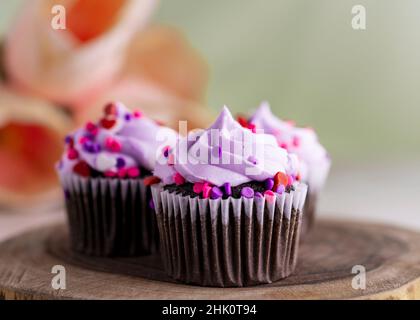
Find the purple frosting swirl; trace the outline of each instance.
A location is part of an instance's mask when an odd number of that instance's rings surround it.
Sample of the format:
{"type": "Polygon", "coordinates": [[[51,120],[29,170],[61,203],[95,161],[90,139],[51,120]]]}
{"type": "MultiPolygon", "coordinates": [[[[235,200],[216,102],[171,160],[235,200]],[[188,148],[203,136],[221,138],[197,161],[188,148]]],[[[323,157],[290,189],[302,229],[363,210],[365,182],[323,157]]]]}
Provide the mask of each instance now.
{"type": "Polygon", "coordinates": [[[253,133],[248,129],[242,127],[232,116],[228,108],[224,107],[214,124],[207,129],[190,132],[187,137],[179,138],[177,147],[173,152],[173,165],[166,157],[161,157],[157,163],[154,174],[160,178],[164,184],[170,184],[176,182],[174,178],[177,173],[190,183],[207,182],[219,187],[228,181],[233,186],[252,181],[262,181],[268,178],[272,178],[278,171],[289,174],[294,166],[286,150],[279,147],[274,137],[266,134],[253,133]]]}
{"type": "Polygon", "coordinates": [[[300,172],[301,180],[308,183],[312,189],[318,189],[322,187],[326,179],[330,167],[331,161],[325,148],[319,143],[318,138],[314,130],[310,128],[300,128],[295,126],[291,123],[281,120],[272,113],[268,102],[263,102],[248,121],[255,125],[257,129],[261,129],[267,134],[273,135],[276,139],[279,145],[287,149],[292,154],[296,154],[300,161],[300,172]]]}
{"type": "Polygon", "coordinates": [[[116,113],[114,118],[115,122],[110,128],[103,127],[100,123],[94,124],[92,123],[83,128],[77,130],[66,139],[73,141],[72,149],[75,150],[78,156],[74,159],[69,158],[69,150],[66,151],[62,158],[58,167],[61,174],[66,173],[71,173],[74,166],[78,161],[85,161],[89,166],[97,171],[102,172],[112,171],[116,172],[123,167],[139,167],[144,168],[150,171],[154,169],[157,157],[165,146],[172,145],[176,142],[177,134],[174,130],[160,125],[154,121],[139,114],[131,112],[122,103],[115,103],[116,113]]]}

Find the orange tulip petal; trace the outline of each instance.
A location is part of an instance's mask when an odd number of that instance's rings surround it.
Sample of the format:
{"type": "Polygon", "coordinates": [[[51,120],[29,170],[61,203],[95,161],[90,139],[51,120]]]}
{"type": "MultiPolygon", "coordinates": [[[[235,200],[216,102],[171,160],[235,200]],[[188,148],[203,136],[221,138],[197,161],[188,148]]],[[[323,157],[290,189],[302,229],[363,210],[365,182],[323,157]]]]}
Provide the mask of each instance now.
{"type": "Polygon", "coordinates": [[[73,33],[80,41],[85,42],[97,37],[106,31],[115,23],[118,14],[127,0],[88,0],[90,1],[82,0],[76,0],[69,9],[67,13],[67,29],[73,33]]]}
{"type": "Polygon", "coordinates": [[[71,123],[67,116],[45,101],[17,94],[10,89],[0,86],[0,198],[0,205],[13,206],[19,206],[30,205],[34,201],[44,197],[59,188],[55,170],[55,164],[59,159],[63,149],[63,137],[71,129],[71,123]]]}
{"type": "Polygon", "coordinates": [[[203,99],[208,79],[208,69],[207,65],[201,57],[190,45],[183,35],[174,28],[156,26],[148,29],[137,34],[129,53],[126,69],[129,74],[137,75],[150,81],[169,91],[171,94],[187,100],[201,101],[203,99]]]}
{"type": "Polygon", "coordinates": [[[0,129],[0,168],[0,183],[2,187],[12,192],[23,194],[36,192],[43,189],[57,184],[56,177],[54,170],[54,164],[60,156],[62,148],[62,139],[53,131],[40,125],[32,124],[10,123],[0,129]]]}

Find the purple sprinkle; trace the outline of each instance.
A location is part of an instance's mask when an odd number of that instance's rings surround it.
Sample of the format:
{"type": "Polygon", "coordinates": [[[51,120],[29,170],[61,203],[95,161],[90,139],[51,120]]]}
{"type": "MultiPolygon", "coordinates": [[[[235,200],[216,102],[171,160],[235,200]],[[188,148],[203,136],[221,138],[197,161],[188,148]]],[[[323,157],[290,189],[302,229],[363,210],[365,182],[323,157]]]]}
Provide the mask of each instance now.
{"type": "Polygon", "coordinates": [[[65,142],[66,144],[70,144],[72,140],[72,137],[68,135],[68,136],[65,137],[65,142]]]}
{"type": "Polygon", "coordinates": [[[125,116],[125,120],[128,121],[132,120],[131,119],[131,114],[127,113],[125,116]]]}
{"type": "Polygon", "coordinates": [[[95,139],[95,135],[90,132],[86,132],[84,135],[84,137],[85,137],[90,140],[94,140],[95,139]]]}
{"type": "Polygon", "coordinates": [[[149,207],[152,209],[155,209],[155,205],[153,199],[150,199],[149,203],[149,207]]]}
{"type": "Polygon", "coordinates": [[[93,153],[97,153],[101,151],[101,145],[97,143],[94,143],[92,146],[93,153]]]}
{"type": "Polygon", "coordinates": [[[223,192],[216,186],[214,186],[211,190],[210,198],[213,199],[217,199],[222,197],[223,196],[223,192]]]}
{"type": "Polygon", "coordinates": [[[88,152],[92,152],[92,147],[93,143],[90,141],[88,140],[84,142],[83,146],[84,150],[88,152]]]}
{"type": "Polygon", "coordinates": [[[255,197],[259,198],[263,198],[264,196],[261,194],[263,193],[257,192],[255,193],[255,197]]]}
{"type": "Polygon", "coordinates": [[[283,185],[279,185],[276,191],[277,193],[282,194],[285,190],[285,186],[283,185]]]}
{"type": "Polygon", "coordinates": [[[265,180],[265,186],[266,190],[272,190],[272,189],[274,185],[274,180],[270,178],[269,178],[265,180]]]}
{"type": "Polygon", "coordinates": [[[259,161],[255,158],[257,157],[255,157],[251,155],[251,156],[248,157],[248,161],[254,164],[255,166],[258,162],[259,161]]]}
{"type": "Polygon", "coordinates": [[[219,145],[218,150],[218,157],[221,158],[222,156],[222,149],[219,145]]]}
{"type": "Polygon", "coordinates": [[[163,154],[166,159],[169,155],[169,148],[165,148],[163,154]]]}
{"type": "Polygon", "coordinates": [[[231,196],[232,195],[231,184],[228,182],[223,185],[225,193],[227,196],[231,196]]]}
{"type": "Polygon", "coordinates": [[[93,142],[88,140],[88,141],[85,142],[83,146],[84,150],[90,153],[97,153],[101,151],[101,146],[97,143],[93,143],[93,142]]]}
{"type": "Polygon", "coordinates": [[[254,190],[252,188],[248,187],[243,187],[241,191],[241,195],[247,198],[252,198],[254,195],[254,190]]]}
{"type": "Polygon", "coordinates": [[[124,158],[119,157],[118,159],[117,157],[117,165],[116,163],[117,168],[124,168],[126,164],[126,160],[125,162],[124,158]]]}

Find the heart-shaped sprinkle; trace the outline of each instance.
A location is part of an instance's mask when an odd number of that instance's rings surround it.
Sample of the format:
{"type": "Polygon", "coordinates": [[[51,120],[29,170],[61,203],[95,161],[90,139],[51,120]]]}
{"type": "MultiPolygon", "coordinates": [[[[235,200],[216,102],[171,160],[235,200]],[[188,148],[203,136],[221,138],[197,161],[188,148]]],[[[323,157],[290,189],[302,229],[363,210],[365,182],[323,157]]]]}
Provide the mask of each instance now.
{"type": "Polygon", "coordinates": [[[284,173],[279,171],[279,172],[276,173],[274,177],[274,190],[278,190],[277,189],[279,185],[287,186],[289,181],[288,176],[284,173]]]}
{"type": "Polygon", "coordinates": [[[107,177],[112,178],[117,176],[117,172],[110,170],[104,172],[105,177],[107,177]]]}
{"type": "Polygon", "coordinates": [[[181,185],[185,183],[185,180],[183,176],[177,172],[177,173],[174,174],[173,178],[176,185],[181,185]]]}
{"type": "Polygon", "coordinates": [[[107,115],[111,115],[113,116],[117,115],[117,107],[115,103],[110,103],[106,105],[104,109],[104,113],[107,115]]]}
{"type": "Polygon", "coordinates": [[[67,153],[67,156],[69,160],[74,160],[78,158],[79,156],[78,152],[77,150],[72,148],[73,149],[69,149],[67,153]]]}
{"type": "Polygon", "coordinates": [[[100,120],[100,122],[101,127],[103,127],[105,129],[110,129],[115,126],[117,121],[116,120],[114,117],[107,117],[100,120]]]}
{"type": "Polygon", "coordinates": [[[204,199],[205,197],[205,199],[210,197],[210,193],[212,189],[212,187],[211,187],[207,184],[203,186],[203,188],[202,195],[204,199]]]}
{"type": "Polygon", "coordinates": [[[144,178],[143,183],[147,186],[148,186],[159,183],[161,181],[160,178],[159,178],[155,176],[151,176],[144,178]]]}
{"type": "Polygon", "coordinates": [[[73,168],[73,172],[83,177],[89,177],[91,171],[89,165],[84,161],[79,161],[73,168]]]}
{"type": "Polygon", "coordinates": [[[239,116],[237,118],[238,123],[243,127],[246,128],[248,128],[248,120],[247,122],[246,118],[239,116]]]}
{"type": "Polygon", "coordinates": [[[117,172],[119,178],[125,178],[127,174],[127,169],[123,168],[122,168],[118,170],[118,174],[117,172]]]}
{"type": "Polygon", "coordinates": [[[193,191],[197,194],[200,194],[202,192],[204,185],[204,183],[199,182],[195,182],[197,183],[194,183],[193,187],[193,191]]]}
{"type": "Polygon", "coordinates": [[[105,141],[105,145],[107,149],[113,152],[120,152],[122,148],[122,146],[120,142],[112,137],[107,137],[105,141]]]}
{"type": "Polygon", "coordinates": [[[140,176],[140,172],[139,168],[135,167],[132,167],[127,169],[127,175],[131,178],[136,178],[140,176]]]}
{"type": "Polygon", "coordinates": [[[143,116],[141,111],[136,110],[133,112],[133,116],[136,118],[141,118],[143,116]]]}
{"type": "Polygon", "coordinates": [[[274,203],[276,198],[275,193],[270,190],[268,190],[264,192],[264,195],[267,201],[267,202],[272,203],[274,203]]]}

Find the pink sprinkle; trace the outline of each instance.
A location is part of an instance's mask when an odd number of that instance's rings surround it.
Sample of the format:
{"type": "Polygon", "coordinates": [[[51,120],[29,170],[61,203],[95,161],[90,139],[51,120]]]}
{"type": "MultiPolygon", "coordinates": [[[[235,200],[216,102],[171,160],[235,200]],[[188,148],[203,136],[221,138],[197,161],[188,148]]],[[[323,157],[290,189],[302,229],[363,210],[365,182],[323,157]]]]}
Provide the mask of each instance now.
{"type": "Polygon", "coordinates": [[[251,123],[248,123],[248,129],[249,129],[254,133],[256,133],[256,128],[255,124],[251,123]]]}
{"type": "Polygon", "coordinates": [[[114,177],[118,174],[116,172],[112,171],[107,171],[103,174],[107,177],[114,177]]]}
{"type": "Polygon", "coordinates": [[[105,146],[111,151],[116,152],[120,152],[122,148],[121,143],[115,139],[111,137],[108,137],[105,141],[105,146]]]}
{"type": "Polygon", "coordinates": [[[125,178],[127,174],[127,170],[124,168],[122,168],[118,170],[118,177],[123,178],[125,178]]]}
{"type": "Polygon", "coordinates": [[[193,187],[193,191],[198,194],[199,194],[203,191],[204,183],[196,182],[198,183],[194,183],[193,187]]]}
{"type": "Polygon", "coordinates": [[[183,176],[177,172],[177,173],[174,174],[173,178],[176,185],[181,185],[185,183],[185,180],[183,176]]]}
{"type": "Polygon", "coordinates": [[[82,146],[83,145],[89,140],[86,136],[82,136],[79,140],[79,142],[82,146]]]}
{"type": "Polygon", "coordinates": [[[268,190],[264,192],[265,198],[266,196],[266,200],[270,203],[273,203],[275,200],[275,195],[273,191],[269,190],[268,190]]]}
{"type": "Polygon", "coordinates": [[[174,156],[173,154],[169,154],[168,159],[168,165],[173,166],[174,164],[174,156]]]}
{"type": "Polygon", "coordinates": [[[208,185],[204,185],[203,188],[203,198],[209,198],[212,188],[207,184],[208,185]]]}
{"type": "Polygon", "coordinates": [[[294,181],[292,176],[290,174],[288,177],[288,182],[287,183],[288,185],[292,185],[294,181]]]}
{"type": "Polygon", "coordinates": [[[73,160],[77,159],[79,155],[77,150],[75,149],[69,149],[67,155],[68,159],[73,160]]]}
{"type": "Polygon", "coordinates": [[[143,116],[141,111],[136,110],[136,111],[133,112],[133,116],[136,118],[141,118],[143,116]]]}
{"type": "Polygon", "coordinates": [[[93,123],[92,122],[88,122],[86,125],[86,130],[92,133],[93,130],[94,132],[97,128],[97,126],[93,123]]]}
{"type": "Polygon", "coordinates": [[[287,150],[288,148],[286,143],[282,143],[281,142],[280,147],[287,150]]]}
{"type": "Polygon", "coordinates": [[[292,142],[293,146],[295,147],[299,147],[300,143],[300,138],[298,136],[294,136],[292,142]]]}
{"type": "Polygon", "coordinates": [[[132,178],[135,178],[139,176],[140,175],[140,171],[137,167],[133,167],[128,169],[127,170],[127,175],[132,178]]]}

